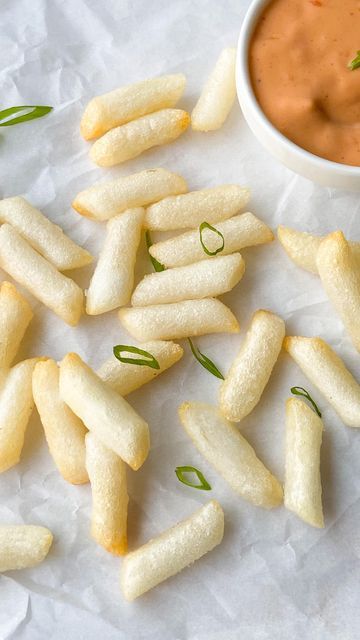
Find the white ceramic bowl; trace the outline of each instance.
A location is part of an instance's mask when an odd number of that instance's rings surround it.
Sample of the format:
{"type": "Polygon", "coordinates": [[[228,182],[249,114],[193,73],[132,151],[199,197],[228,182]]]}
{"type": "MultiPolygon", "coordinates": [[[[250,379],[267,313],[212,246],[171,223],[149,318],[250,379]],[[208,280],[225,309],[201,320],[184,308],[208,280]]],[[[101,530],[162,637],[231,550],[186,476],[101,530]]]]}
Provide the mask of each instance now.
{"type": "Polygon", "coordinates": [[[251,83],[248,64],[248,49],[251,38],[259,17],[270,0],[253,0],[246,14],[240,33],[237,51],[236,80],[238,98],[245,118],[249,126],[262,145],[275,157],[286,166],[295,172],[314,181],[326,186],[360,191],[360,168],[330,161],[315,155],[303,149],[288,139],[276,129],[264,114],[254,94],[251,83]]]}

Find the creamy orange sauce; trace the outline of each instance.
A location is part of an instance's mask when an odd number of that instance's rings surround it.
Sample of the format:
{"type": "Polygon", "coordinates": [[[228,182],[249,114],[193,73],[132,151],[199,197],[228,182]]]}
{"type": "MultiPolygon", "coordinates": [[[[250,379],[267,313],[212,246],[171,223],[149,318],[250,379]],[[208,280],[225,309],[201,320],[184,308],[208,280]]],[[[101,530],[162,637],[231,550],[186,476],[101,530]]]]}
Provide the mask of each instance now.
{"type": "Polygon", "coordinates": [[[346,67],[360,49],[360,0],[273,0],[261,15],[253,35],[249,50],[249,65],[253,88],[260,106],[270,121],[288,138],[301,147],[319,156],[340,163],[360,166],[360,68],[352,71],[346,67]]]}

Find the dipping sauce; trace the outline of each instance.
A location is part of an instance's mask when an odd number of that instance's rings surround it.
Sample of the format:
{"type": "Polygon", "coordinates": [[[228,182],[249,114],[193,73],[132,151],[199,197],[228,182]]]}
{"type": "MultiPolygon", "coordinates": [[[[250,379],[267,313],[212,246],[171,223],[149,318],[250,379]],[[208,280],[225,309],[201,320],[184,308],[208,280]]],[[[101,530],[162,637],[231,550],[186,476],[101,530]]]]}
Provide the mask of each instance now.
{"type": "Polygon", "coordinates": [[[347,64],[354,59],[360,47],[360,0],[273,0],[264,10],[255,29],[249,49],[249,67],[254,93],[265,115],[281,133],[301,147],[319,156],[339,163],[360,166],[360,68],[351,71],[347,64]]]}

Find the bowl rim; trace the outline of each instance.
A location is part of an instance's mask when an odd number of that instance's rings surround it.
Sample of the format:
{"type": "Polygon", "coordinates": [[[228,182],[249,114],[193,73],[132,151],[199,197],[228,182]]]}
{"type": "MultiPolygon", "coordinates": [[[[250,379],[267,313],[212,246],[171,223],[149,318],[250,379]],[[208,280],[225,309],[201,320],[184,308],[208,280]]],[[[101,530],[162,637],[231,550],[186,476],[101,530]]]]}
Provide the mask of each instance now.
{"type": "Polygon", "coordinates": [[[258,120],[270,135],[276,138],[291,154],[295,154],[323,171],[327,170],[333,173],[354,177],[360,177],[360,167],[336,162],[323,158],[304,149],[289,139],[276,128],[267,117],[261,108],[254,93],[250,77],[248,61],[248,52],[250,41],[259,17],[264,9],[272,0],[252,0],[252,1],[246,13],[241,27],[238,41],[236,63],[236,88],[240,105],[245,91],[258,120]]]}

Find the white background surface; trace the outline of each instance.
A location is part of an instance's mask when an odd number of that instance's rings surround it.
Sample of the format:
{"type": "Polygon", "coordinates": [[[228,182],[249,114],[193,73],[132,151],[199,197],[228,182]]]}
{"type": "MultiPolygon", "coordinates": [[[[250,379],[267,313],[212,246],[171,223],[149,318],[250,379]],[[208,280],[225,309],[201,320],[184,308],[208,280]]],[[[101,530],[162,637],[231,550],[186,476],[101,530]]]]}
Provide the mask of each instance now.
{"type": "MultiPolygon", "coordinates": [[[[49,526],[56,540],[47,561],[32,570],[8,573],[0,577],[0,638],[72,640],[170,640],[357,639],[359,632],[359,434],[345,427],[286,355],[281,356],[262,401],[241,428],[269,468],[283,480],[284,402],[292,385],[306,385],[322,409],[325,427],[322,457],[325,530],[313,530],[283,508],[268,512],[251,506],[236,496],[193,448],[178,422],[177,406],[190,398],[215,402],[219,382],[197,364],[187,350],[183,361],[129,399],[151,425],[152,447],[148,461],[137,474],[129,472],[129,544],[132,549],[189,514],[212,496],[219,499],[225,510],[226,530],[222,545],[192,567],[132,604],[124,603],[119,586],[120,561],[97,546],[89,537],[90,486],[73,487],[61,479],[48,453],[36,414],[30,422],[21,464],[0,476],[0,520],[5,523],[36,523],[49,526]],[[178,483],[174,473],[175,465],[192,464],[202,469],[214,490],[203,494],[178,483]]],[[[70,208],[74,194],[97,181],[160,165],[185,175],[191,189],[232,182],[249,185],[253,193],[249,208],[274,228],[280,222],[320,234],[341,227],[348,236],[359,239],[359,196],[315,186],[280,166],[258,145],[244,122],[237,103],[222,131],[209,134],[188,132],[171,146],[160,148],[113,170],[102,170],[92,165],[87,155],[89,146],[79,136],[79,121],[84,106],[92,96],[133,81],[163,73],[184,71],[188,78],[186,94],[179,106],[192,109],[202,84],[223,46],[235,45],[248,0],[71,0],[14,0],[0,2],[1,108],[22,104],[51,104],[56,110],[43,120],[0,130],[1,197],[23,194],[94,254],[100,248],[105,227],[83,219],[70,208]]],[[[241,342],[252,313],[263,306],[283,315],[289,334],[321,335],[339,352],[352,371],[360,378],[359,358],[330,307],[318,279],[296,268],[285,256],[279,244],[245,250],[246,276],[232,293],[223,297],[241,320],[241,336],[208,336],[196,342],[225,372],[241,342]]],[[[43,354],[60,359],[67,351],[76,350],[95,368],[110,354],[113,344],[132,341],[121,328],[114,313],[84,320],[73,330],[32,299],[35,315],[18,359],[43,354]]],[[[74,273],[76,280],[86,288],[92,269],[74,273]]],[[[149,268],[144,251],[139,264],[149,268]]]]}

